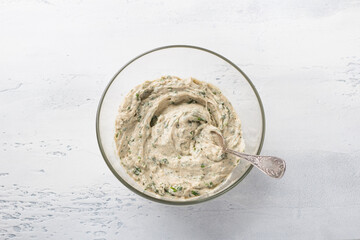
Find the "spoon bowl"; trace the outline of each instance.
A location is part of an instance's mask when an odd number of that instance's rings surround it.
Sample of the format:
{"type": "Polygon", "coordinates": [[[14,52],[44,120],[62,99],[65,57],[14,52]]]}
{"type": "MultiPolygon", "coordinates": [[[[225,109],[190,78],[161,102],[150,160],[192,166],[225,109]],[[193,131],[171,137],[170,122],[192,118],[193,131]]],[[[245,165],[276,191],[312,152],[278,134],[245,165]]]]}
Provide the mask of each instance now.
{"type": "Polygon", "coordinates": [[[225,153],[229,153],[237,156],[249,162],[263,172],[269,176],[275,178],[280,178],[284,175],[286,168],[286,164],[284,160],[280,158],[272,156],[263,156],[247,154],[238,152],[227,148],[227,146],[224,138],[219,132],[215,131],[211,131],[211,132],[216,134],[219,138],[219,142],[225,153]]]}

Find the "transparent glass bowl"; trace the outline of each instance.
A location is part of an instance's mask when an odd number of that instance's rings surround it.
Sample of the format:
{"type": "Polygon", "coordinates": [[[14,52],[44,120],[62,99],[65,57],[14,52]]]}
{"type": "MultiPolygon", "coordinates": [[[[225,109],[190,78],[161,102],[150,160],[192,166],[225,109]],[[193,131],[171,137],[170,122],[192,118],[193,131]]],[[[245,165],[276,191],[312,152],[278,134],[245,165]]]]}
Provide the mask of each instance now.
{"type": "Polygon", "coordinates": [[[119,158],[116,153],[116,148],[114,139],[115,127],[115,119],[118,113],[118,109],[125,95],[135,86],[147,80],[153,80],[165,75],[172,75],[182,78],[193,77],[199,80],[208,82],[220,88],[222,92],[231,102],[240,118],[246,146],[244,152],[252,154],[260,154],[264,138],[265,126],[264,110],[258,93],[251,81],[235,64],[219,54],[203,48],[185,45],[173,45],[153,49],[133,59],[119,70],[107,86],[100,100],[96,118],[96,129],[98,142],[101,152],[106,163],[114,175],[128,188],[141,196],[154,201],[168,204],[181,205],[198,203],[215,198],[228,191],[238,184],[252,170],[252,165],[245,163],[238,165],[227,180],[210,193],[195,198],[183,199],[172,199],[164,196],[160,196],[148,191],[144,191],[143,187],[131,178],[122,166],[119,158]]]}

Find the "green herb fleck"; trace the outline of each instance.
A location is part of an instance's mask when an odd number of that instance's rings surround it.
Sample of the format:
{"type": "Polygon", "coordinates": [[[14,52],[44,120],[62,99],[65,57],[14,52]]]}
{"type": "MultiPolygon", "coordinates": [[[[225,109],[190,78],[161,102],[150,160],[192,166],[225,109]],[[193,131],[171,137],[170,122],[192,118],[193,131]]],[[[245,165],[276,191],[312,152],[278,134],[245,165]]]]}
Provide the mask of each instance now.
{"type": "Polygon", "coordinates": [[[168,158],[163,158],[165,159],[160,160],[160,163],[164,164],[168,164],[169,163],[167,159],[168,158]]]}
{"type": "Polygon", "coordinates": [[[222,155],[221,153],[220,159],[222,160],[226,158],[227,156],[226,152],[225,154],[224,152],[222,155]]]}
{"type": "Polygon", "coordinates": [[[182,156],[178,155],[178,159],[181,159],[181,157],[182,156]]]}
{"type": "Polygon", "coordinates": [[[136,99],[139,101],[140,100],[139,93],[136,93],[136,99]]]}
{"type": "Polygon", "coordinates": [[[199,192],[193,190],[193,191],[190,192],[195,196],[199,196],[200,195],[199,192]]]}
{"type": "Polygon", "coordinates": [[[169,187],[174,191],[172,192],[177,192],[177,189],[173,187],[169,187]]]}
{"type": "Polygon", "coordinates": [[[139,175],[141,173],[141,169],[137,167],[135,167],[133,171],[133,172],[135,175],[139,175]]]}
{"type": "Polygon", "coordinates": [[[203,162],[201,165],[201,168],[205,168],[205,164],[203,162]]]}
{"type": "Polygon", "coordinates": [[[158,119],[159,118],[155,115],[154,115],[151,120],[150,123],[150,127],[153,127],[156,123],[158,119]]]}

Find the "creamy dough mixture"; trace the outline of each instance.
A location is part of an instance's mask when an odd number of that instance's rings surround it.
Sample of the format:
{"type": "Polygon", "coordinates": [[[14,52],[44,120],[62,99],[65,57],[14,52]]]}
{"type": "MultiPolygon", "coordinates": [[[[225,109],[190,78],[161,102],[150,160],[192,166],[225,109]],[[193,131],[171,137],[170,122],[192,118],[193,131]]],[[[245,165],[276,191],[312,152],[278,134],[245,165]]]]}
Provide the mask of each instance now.
{"type": "Polygon", "coordinates": [[[147,81],[131,90],[120,107],[118,116],[116,120],[116,129],[115,138],[117,150],[122,164],[126,169],[129,175],[142,185],[145,190],[154,192],[162,196],[166,195],[179,198],[186,198],[199,196],[212,191],[228,177],[239,162],[239,158],[224,153],[218,142],[218,137],[209,131],[214,130],[220,132],[224,137],[229,148],[242,152],[245,148],[241,130],[241,123],[231,104],[216,86],[192,78],[182,79],[171,76],[152,81],[147,81]]]}

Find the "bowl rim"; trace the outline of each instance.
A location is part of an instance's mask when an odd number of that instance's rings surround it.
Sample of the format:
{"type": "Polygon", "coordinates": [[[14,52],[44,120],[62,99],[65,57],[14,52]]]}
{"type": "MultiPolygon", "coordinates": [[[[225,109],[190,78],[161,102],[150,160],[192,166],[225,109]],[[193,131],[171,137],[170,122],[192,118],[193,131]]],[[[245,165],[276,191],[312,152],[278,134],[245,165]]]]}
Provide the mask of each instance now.
{"type": "Polygon", "coordinates": [[[196,46],[190,45],[165,45],[167,46],[158,47],[151,50],[145,52],[137,56],[128,62],[113,76],[111,80],[107,85],[101,96],[98,106],[96,114],[96,133],[98,145],[100,149],[103,158],[105,162],[111,171],[119,181],[129,189],[135,193],[149,200],[164,204],[173,205],[188,205],[200,203],[208,201],[216,198],[231,190],[236,186],[249,174],[253,167],[252,164],[241,177],[228,187],[221,191],[215,194],[205,198],[201,199],[196,198],[192,200],[180,201],[174,201],[156,198],[148,195],[138,190],[132,186],[118,174],[109,161],[103,148],[100,133],[99,121],[103,102],[108,90],[119,74],[127,67],[132,63],[137,60],[144,56],[157,51],[173,48],[185,48],[194,49],[206,52],[216,56],[220,58],[228,63],[236,69],[247,81],[255,94],[259,104],[261,113],[262,123],[262,133],[257,155],[259,155],[263,146],[265,134],[265,117],[264,108],[261,99],[257,90],[252,82],[249,78],[238,66],[228,59],[221,55],[215,52],[208,49],[196,46]]]}

